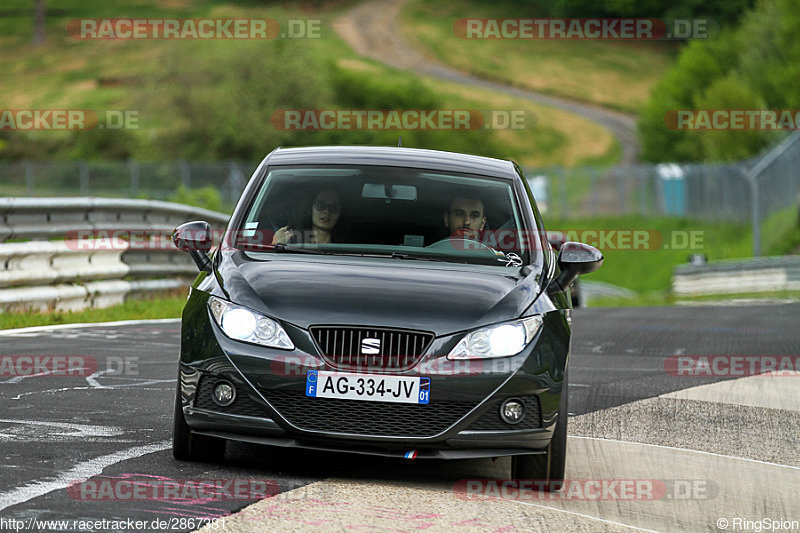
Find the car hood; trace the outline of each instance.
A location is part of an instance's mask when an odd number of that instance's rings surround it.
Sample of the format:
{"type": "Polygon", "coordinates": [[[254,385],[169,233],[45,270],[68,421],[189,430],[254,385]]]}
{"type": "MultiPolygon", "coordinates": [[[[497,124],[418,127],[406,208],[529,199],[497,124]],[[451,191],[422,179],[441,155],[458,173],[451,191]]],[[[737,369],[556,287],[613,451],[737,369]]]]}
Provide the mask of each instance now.
{"type": "Polygon", "coordinates": [[[454,264],[404,260],[341,257],[291,256],[274,257],[268,253],[269,259],[253,260],[239,251],[224,255],[217,268],[217,277],[230,300],[303,328],[313,325],[336,324],[381,326],[430,331],[438,336],[518,317],[533,302],[540,291],[539,276],[520,277],[518,268],[509,268],[507,272],[488,269],[475,269],[454,264]]]}

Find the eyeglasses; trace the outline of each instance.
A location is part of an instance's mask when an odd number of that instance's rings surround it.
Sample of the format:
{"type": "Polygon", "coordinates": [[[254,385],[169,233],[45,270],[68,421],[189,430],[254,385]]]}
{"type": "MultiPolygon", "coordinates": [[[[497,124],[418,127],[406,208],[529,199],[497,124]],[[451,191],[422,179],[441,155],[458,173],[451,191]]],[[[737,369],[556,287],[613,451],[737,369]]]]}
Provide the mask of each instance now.
{"type": "Polygon", "coordinates": [[[341,206],[338,204],[328,204],[317,199],[313,204],[313,208],[318,211],[322,212],[327,210],[330,214],[338,214],[341,210],[341,206]]]}

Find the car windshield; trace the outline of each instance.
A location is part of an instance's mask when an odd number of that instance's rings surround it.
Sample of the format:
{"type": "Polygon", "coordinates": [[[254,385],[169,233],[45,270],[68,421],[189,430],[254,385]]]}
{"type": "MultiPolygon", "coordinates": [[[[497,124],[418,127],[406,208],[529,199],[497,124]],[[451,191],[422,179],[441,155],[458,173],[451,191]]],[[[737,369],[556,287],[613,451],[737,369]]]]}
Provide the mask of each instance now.
{"type": "Polygon", "coordinates": [[[270,168],[233,240],[235,248],[258,251],[348,255],[383,256],[405,259],[514,266],[532,262],[535,247],[526,242],[523,219],[510,181],[506,180],[447,172],[388,166],[282,166],[270,168]]]}

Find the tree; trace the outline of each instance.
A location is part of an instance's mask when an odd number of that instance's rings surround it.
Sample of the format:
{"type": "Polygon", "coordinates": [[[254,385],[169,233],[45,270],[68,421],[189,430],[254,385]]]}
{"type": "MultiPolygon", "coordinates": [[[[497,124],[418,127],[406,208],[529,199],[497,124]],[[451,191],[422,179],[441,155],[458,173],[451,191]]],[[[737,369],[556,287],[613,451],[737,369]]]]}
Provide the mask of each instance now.
{"type": "Polygon", "coordinates": [[[670,130],[665,124],[665,117],[671,110],[692,109],[764,110],[797,109],[800,105],[800,86],[796,82],[800,73],[800,43],[796,38],[800,15],[796,8],[797,0],[759,0],[754,8],[743,15],[738,25],[724,28],[718,37],[705,40],[694,40],[683,48],[676,62],[654,88],[639,123],[644,159],[651,161],[715,161],[736,160],[756,154],[786,134],[779,131],[717,131],[699,132],[670,130]]]}

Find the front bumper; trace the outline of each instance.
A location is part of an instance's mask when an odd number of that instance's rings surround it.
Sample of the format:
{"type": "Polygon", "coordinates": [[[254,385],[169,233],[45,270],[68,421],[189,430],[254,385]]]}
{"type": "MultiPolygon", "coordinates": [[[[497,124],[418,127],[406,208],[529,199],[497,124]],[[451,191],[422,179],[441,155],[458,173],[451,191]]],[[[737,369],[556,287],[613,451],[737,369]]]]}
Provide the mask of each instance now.
{"type": "MultiPolygon", "coordinates": [[[[493,430],[469,429],[477,424],[490,425],[494,416],[501,423],[497,407],[499,403],[494,397],[475,407],[442,432],[429,436],[368,435],[319,430],[309,430],[295,426],[265,401],[260,405],[253,401],[246,411],[238,404],[231,410],[217,406],[210,407],[208,397],[195,396],[190,402],[184,396],[184,415],[193,432],[234,440],[283,447],[293,447],[329,451],[340,451],[392,457],[405,457],[411,451],[417,451],[416,458],[456,459],[503,456],[537,452],[545,449],[551,440],[555,419],[546,424],[536,421],[536,428],[522,429],[493,430]],[[236,414],[237,410],[246,412],[257,406],[264,414],[236,414]]],[[[234,380],[229,373],[219,374],[203,374],[203,380],[223,379],[236,385],[239,396],[246,393],[246,382],[234,380]]],[[[369,407],[391,406],[398,405],[358,401],[369,407]]],[[[319,398],[309,398],[309,402],[325,402],[330,400],[319,398]]],[[[529,411],[525,416],[539,419],[539,414],[529,411]]],[[[427,407],[410,404],[409,407],[423,409],[427,407]]],[[[498,398],[511,397],[500,392],[498,398]]],[[[341,400],[348,403],[354,400],[341,400]]]]}
{"type": "Polygon", "coordinates": [[[538,337],[518,356],[485,362],[480,367],[446,360],[446,356],[462,334],[436,338],[416,367],[401,373],[406,376],[425,376],[431,378],[431,399],[428,405],[311,398],[305,397],[305,377],[308,370],[335,370],[318,354],[308,331],[284,325],[297,348],[292,352],[265,348],[234,341],[226,337],[204,311],[193,316],[184,314],[179,381],[184,417],[194,433],[275,446],[398,457],[451,459],[503,456],[544,452],[553,435],[569,349],[569,329],[560,312],[549,313],[538,337]],[[499,416],[499,406],[505,399],[522,398],[526,405],[526,416],[519,425],[506,424],[499,416]],[[229,407],[221,407],[211,402],[210,391],[217,380],[229,381],[237,389],[237,400],[229,407]]]}

